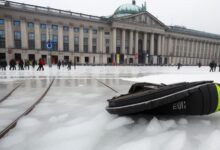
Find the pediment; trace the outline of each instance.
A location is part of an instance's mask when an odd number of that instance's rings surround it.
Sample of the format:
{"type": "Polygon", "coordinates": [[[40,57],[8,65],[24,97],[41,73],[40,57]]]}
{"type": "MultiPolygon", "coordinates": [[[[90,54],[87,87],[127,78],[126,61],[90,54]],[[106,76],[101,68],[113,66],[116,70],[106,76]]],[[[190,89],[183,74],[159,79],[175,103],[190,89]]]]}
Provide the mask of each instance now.
{"type": "Polygon", "coordinates": [[[160,21],[155,17],[148,12],[146,11],[147,12],[138,13],[140,14],[131,15],[123,17],[114,18],[115,21],[118,21],[131,24],[137,24],[146,26],[151,27],[166,28],[168,27],[160,21]]]}

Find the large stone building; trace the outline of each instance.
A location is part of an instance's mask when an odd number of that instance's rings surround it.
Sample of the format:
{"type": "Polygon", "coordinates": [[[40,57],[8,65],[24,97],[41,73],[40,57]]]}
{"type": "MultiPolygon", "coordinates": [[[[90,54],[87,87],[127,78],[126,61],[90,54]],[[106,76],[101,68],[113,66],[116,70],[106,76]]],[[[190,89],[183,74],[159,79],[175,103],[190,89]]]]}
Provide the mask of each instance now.
{"type": "Polygon", "coordinates": [[[185,28],[178,26],[168,26],[164,24],[146,10],[146,4],[140,7],[135,4],[135,0],[130,4],[124,4],[117,8],[113,15],[109,17],[100,17],[45,7],[7,1],[0,4],[0,59],[5,59],[8,61],[13,58],[17,60],[22,59],[36,60],[42,58],[55,64],[59,60],[70,60],[75,61],[80,64],[110,64],[114,63],[121,64],[151,64],[155,65],[183,63],[182,64],[194,65],[200,62],[205,66],[212,60],[219,60],[220,56],[220,35],[217,35],[185,28]]]}

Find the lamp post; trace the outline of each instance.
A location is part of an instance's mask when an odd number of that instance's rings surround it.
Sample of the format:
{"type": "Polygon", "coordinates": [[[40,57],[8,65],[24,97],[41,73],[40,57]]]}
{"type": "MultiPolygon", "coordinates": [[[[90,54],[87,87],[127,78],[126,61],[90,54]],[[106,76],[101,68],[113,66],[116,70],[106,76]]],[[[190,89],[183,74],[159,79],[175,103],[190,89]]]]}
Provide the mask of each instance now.
{"type": "Polygon", "coordinates": [[[49,37],[47,43],[47,45],[46,45],[49,52],[48,60],[48,64],[50,68],[52,67],[51,58],[51,51],[53,47],[53,44],[51,38],[51,30],[49,26],[48,30],[49,34],[48,32],[49,37]]]}

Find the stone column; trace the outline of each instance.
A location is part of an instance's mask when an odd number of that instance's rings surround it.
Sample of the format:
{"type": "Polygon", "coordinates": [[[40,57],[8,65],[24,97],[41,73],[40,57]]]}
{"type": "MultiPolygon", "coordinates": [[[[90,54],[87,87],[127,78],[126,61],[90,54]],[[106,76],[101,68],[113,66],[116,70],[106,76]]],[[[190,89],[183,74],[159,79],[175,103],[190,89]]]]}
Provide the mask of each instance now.
{"type": "Polygon", "coordinates": [[[83,47],[84,41],[83,43],[84,35],[83,30],[84,26],[82,25],[80,25],[80,29],[79,40],[79,52],[83,52],[84,50],[83,51],[83,47]]]}
{"type": "Polygon", "coordinates": [[[205,48],[206,42],[204,41],[202,41],[202,47],[201,51],[202,55],[202,58],[205,58],[205,48]]]}
{"type": "Polygon", "coordinates": [[[113,59],[112,57],[113,60],[112,60],[115,64],[116,62],[116,57],[115,59],[116,55],[115,57],[116,51],[116,28],[114,28],[113,27],[112,32],[111,36],[112,34],[111,38],[112,48],[111,46],[112,51],[111,51],[113,55],[113,59]]]}
{"type": "Polygon", "coordinates": [[[194,50],[195,52],[194,47],[194,41],[192,39],[192,42],[191,53],[190,57],[194,57],[195,55],[195,53],[194,50]]]}
{"type": "Polygon", "coordinates": [[[40,28],[40,24],[38,19],[35,19],[34,27],[35,33],[35,49],[40,50],[41,48],[41,37],[40,28]]]}
{"type": "Polygon", "coordinates": [[[207,41],[205,48],[205,53],[206,51],[205,58],[212,59],[213,50],[212,49],[212,44],[208,42],[207,41]]]}
{"type": "Polygon", "coordinates": [[[147,53],[147,33],[144,33],[144,37],[143,46],[143,52],[146,53],[147,53]]]}
{"type": "Polygon", "coordinates": [[[218,49],[217,51],[218,46],[216,42],[215,46],[215,50],[214,57],[216,60],[218,57],[218,49]]]}
{"type": "Polygon", "coordinates": [[[197,59],[198,55],[198,41],[195,41],[195,50],[194,48],[195,52],[195,56],[197,59]]]}
{"type": "Polygon", "coordinates": [[[91,25],[89,28],[88,44],[89,50],[88,49],[89,53],[92,53],[92,49],[93,45],[92,46],[93,32],[93,28],[91,25]]]}
{"type": "Polygon", "coordinates": [[[160,38],[162,38],[161,49],[161,55],[163,55],[164,57],[165,53],[165,35],[161,35],[163,36],[160,38]]]}
{"type": "Polygon", "coordinates": [[[63,51],[63,26],[64,25],[60,24],[58,26],[58,51],[63,51]]]}
{"type": "Polygon", "coordinates": [[[217,58],[220,59],[220,45],[218,43],[217,48],[217,58]]]}
{"type": "Polygon", "coordinates": [[[158,55],[162,55],[161,47],[161,43],[162,39],[161,41],[161,35],[158,35],[158,44],[157,42],[158,46],[158,55]]]}
{"type": "Polygon", "coordinates": [[[122,53],[125,54],[125,31],[126,30],[122,29],[122,53]]]}
{"type": "Polygon", "coordinates": [[[114,53],[115,55],[116,51],[116,28],[113,28],[112,31],[112,53],[114,53]]]}
{"type": "MultiPolygon", "coordinates": [[[[185,56],[189,57],[190,55],[190,38],[187,42],[187,55],[185,56]]],[[[187,61],[187,63],[188,63],[188,62],[187,61]]]]}
{"type": "Polygon", "coordinates": [[[74,52],[74,37],[73,26],[74,25],[70,24],[69,29],[69,50],[73,52],[74,52]]]}
{"type": "Polygon", "coordinates": [[[135,54],[138,54],[138,44],[139,34],[137,30],[135,33],[135,54]]]}
{"type": "Polygon", "coordinates": [[[150,47],[150,55],[154,55],[154,33],[151,33],[150,47]]]}
{"type": "Polygon", "coordinates": [[[211,57],[209,58],[214,59],[215,57],[215,45],[217,44],[213,43],[212,46],[212,50],[211,57]]]}
{"type": "Polygon", "coordinates": [[[9,17],[8,16],[5,20],[5,36],[6,48],[13,48],[14,46],[14,35],[13,37],[14,34],[12,28],[12,19],[9,17]]]}
{"type": "Polygon", "coordinates": [[[27,34],[28,36],[27,31],[27,23],[25,18],[21,18],[21,39],[22,49],[28,49],[28,37],[27,34]]]}
{"type": "Polygon", "coordinates": [[[130,30],[129,39],[129,54],[132,55],[133,53],[133,32],[134,31],[130,30]]]}
{"type": "Polygon", "coordinates": [[[98,36],[99,41],[98,39],[99,43],[98,41],[99,45],[98,52],[101,52],[102,54],[103,50],[103,28],[99,28],[99,38],[98,36]]]}
{"type": "Polygon", "coordinates": [[[202,41],[199,41],[199,47],[198,52],[199,50],[199,55],[200,59],[203,58],[202,51],[202,41]]]}
{"type": "Polygon", "coordinates": [[[173,53],[173,48],[172,37],[169,37],[168,42],[168,55],[171,55],[169,56],[173,55],[174,51],[173,53]]]}
{"type": "Polygon", "coordinates": [[[182,53],[183,45],[183,39],[180,39],[179,42],[179,52],[178,56],[181,57],[182,57],[182,53]]]}
{"type": "Polygon", "coordinates": [[[50,33],[51,32],[51,24],[47,23],[47,28],[46,28],[46,39],[47,41],[50,39],[52,40],[53,37],[52,36],[54,36],[50,33]],[[50,34],[51,34],[51,35],[50,34]],[[51,36],[51,37],[50,37],[51,36]]]}
{"type": "Polygon", "coordinates": [[[178,41],[176,37],[174,44],[174,56],[176,57],[178,55],[177,46],[178,41]]]}

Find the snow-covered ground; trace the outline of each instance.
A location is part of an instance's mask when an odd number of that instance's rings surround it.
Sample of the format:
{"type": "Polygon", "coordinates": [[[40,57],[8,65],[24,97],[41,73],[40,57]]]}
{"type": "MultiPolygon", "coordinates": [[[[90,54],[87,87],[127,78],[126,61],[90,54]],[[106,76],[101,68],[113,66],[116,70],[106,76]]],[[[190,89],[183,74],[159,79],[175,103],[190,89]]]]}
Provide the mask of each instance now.
{"type": "MultiPolygon", "coordinates": [[[[46,67],[44,72],[36,71],[32,69],[24,71],[0,71],[0,86],[20,81],[34,80],[38,81],[44,79],[56,78],[56,79],[49,92],[43,100],[31,113],[20,120],[15,128],[10,131],[4,138],[0,140],[0,149],[3,150],[95,150],[174,150],[192,150],[196,149],[201,150],[220,150],[220,113],[216,113],[208,116],[146,116],[140,115],[129,117],[121,117],[109,114],[104,110],[107,105],[106,100],[116,95],[113,91],[99,83],[96,79],[100,80],[121,93],[126,93],[132,83],[137,82],[171,83],[187,81],[212,80],[220,83],[220,72],[209,72],[209,67],[183,67],[179,70],[175,67],[122,67],[116,66],[108,67],[100,66],[94,67],[84,66],[78,67],[69,71],[65,68],[58,70],[55,66],[51,69],[46,67]]],[[[0,119],[4,117],[4,113],[0,113],[0,119]]],[[[17,100],[23,100],[21,95],[17,100]]]]}

